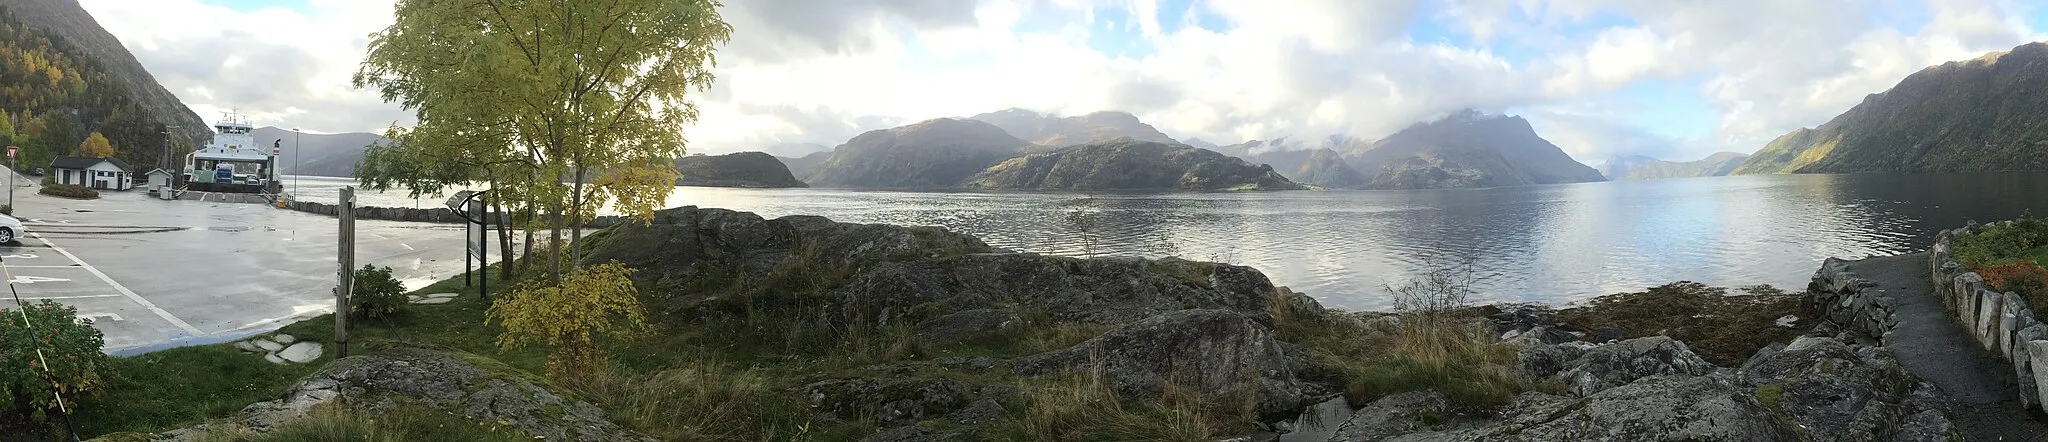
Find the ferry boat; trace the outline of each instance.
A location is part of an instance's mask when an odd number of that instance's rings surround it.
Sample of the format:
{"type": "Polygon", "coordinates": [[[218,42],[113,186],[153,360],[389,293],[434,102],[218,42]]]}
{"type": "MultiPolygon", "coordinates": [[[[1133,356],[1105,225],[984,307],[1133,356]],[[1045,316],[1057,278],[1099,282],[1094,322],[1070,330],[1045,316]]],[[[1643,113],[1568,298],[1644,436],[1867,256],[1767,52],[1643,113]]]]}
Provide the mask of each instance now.
{"type": "Polygon", "coordinates": [[[184,174],[186,190],[237,193],[278,193],[281,189],[276,181],[279,150],[275,145],[267,151],[257,144],[251,135],[252,127],[246,118],[230,113],[215,124],[216,132],[208,144],[186,156],[184,174]]]}

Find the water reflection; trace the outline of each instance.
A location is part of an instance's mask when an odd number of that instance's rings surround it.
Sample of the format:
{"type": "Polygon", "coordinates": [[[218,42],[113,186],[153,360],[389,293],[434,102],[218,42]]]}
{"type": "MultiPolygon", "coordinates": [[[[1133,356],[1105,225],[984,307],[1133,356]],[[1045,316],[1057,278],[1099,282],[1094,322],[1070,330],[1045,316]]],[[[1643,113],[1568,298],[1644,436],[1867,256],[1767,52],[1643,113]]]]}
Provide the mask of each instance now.
{"type": "MultiPolygon", "coordinates": [[[[1476,257],[1481,301],[1534,301],[1558,304],[1682,279],[1720,285],[1768,284],[1801,290],[1821,259],[1898,253],[1924,249],[1934,232],[1966,222],[2009,218],[2041,205],[2048,192],[2048,173],[1991,173],[1985,174],[1759,176],[1537,186],[1478,190],[1164,194],[859,192],[824,189],[748,189],[680,188],[669,197],[669,206],[694,205],[750,211],[769,217],[806,214],[853,222],[940,226],[978,236],[997,247],[1052,254],[1083,255],[1089,238],[1077,232],[1062,212],[1082,202],[1097,215],[1095,253],[1101,255],[1178,256],[1256,266],[1278,282],[1337,306],[1375,310],[1391,306],[1382,287],[1419,272],[1425,257],[1467,253],[1476,257]]],[[[402,194],[364,197],[393,199],[401,206],[415,202],[402,194]]]]}

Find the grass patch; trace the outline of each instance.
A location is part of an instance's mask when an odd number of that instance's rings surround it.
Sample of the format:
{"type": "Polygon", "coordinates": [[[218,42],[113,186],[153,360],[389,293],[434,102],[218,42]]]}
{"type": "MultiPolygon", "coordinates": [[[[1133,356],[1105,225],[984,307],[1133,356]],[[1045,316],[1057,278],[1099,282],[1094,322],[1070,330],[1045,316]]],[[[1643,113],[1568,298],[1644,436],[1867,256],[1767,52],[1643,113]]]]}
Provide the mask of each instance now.
{"type": "Polygon", "coordinates": [[[297,380],[316,369],[318,364],[277,365],[264,361],[261,355],[243,353],[228,344],[169,349],[130,357],[111,358],[112,381],[101,395],[82,401],[75,419],[81,434],[96,435],[118,432],[158,432],[196,424],[205,420],[231,415],[249,404],[273,399],[297,380]]]}
{"type": "Polygon", "coordinates": [[[992,440],[1043,441],[1177,441],[1207,440],[1241,433],[1255,428],[1256,423],[1246,417],[1254,415],[1251,400],[1216,398],[1167,382],[1159,400],[1130,403],[1120,400],[1113,386],[1096,370],[1052,375],[1019,383],[1024,400],[1008,408],[1010,418],[992,423],[985,434],[992,440]]]}
{"type": "Polygon", "coordinates": [[[1569,323],[1588,328],[1612,327],[1623,330],[1625,338],[1664,335],[1683,342],[1704,359],[1719,366],[1730,367],[1738,366],[1758,350],[1775,342],[1788,342],[1809,328],[1815,316],[1806,311],[1804,293],[1789,293],[1767,286],[1740,288],[1743,293],[1731,295],[1727,289],[1690,282],[1676,282],[1641,292],[1610,295],[1592,299],[1583,306],[1558,311],[1559,318],[1569,323]],[[1776,320],[1787,315],[1797,315],[1803,318],[1793,327],[1779,327],[1776,320]]]}
{"type": "Polygon", "coordinates": [[[1539,390],[1540,386],[1517,380],[1508,369],[1515,361],[1515,349],[1502,344],[1477,321],[1455,320],[1432,325],[1409,324],[1396,331],[1383,334],[1364,332],[1348,336],[1334,335],[1316,336],[1301,343],[1326,366],[1336,367],[1344,387],[1346,398],[1354,404],[1362,404],[1383,396],[1410,391],[1435,390],[1445,395],[1454,410],[1463,413],[1488,414],[1509,403],[1519,393],[1539,390]]]}
{"type": "Polygon", "coordinates": [[[393,410],[379,413],[352,410],[335,401],[314,407],[307,417],[262,434],[248,434],[237,429],[219,429],[198,438],[198,442],[395,442],[418,441],[453,442],[521,442],[534,440],[523,431],[512,427],[476,421],[467,417],[404,401],[393,410]]]}

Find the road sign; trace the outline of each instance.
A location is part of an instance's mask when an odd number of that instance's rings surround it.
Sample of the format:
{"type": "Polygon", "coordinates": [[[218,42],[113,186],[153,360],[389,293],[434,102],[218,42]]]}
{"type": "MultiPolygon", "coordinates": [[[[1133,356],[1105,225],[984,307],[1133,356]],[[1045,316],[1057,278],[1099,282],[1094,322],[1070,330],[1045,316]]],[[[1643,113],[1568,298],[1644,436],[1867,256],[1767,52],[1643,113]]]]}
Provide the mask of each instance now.
{"type": "Polygon", "coordinates": [[[18,146],[7,146],[7,155],[9,160],[13,160],[15,157],[18,150],[18,146]]]}

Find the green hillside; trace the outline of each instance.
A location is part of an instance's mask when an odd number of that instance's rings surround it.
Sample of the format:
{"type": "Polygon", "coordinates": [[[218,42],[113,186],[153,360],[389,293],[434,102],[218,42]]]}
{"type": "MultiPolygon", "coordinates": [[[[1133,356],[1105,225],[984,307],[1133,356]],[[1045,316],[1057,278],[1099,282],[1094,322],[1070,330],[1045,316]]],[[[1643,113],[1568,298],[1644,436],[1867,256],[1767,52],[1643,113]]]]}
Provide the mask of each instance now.
{"type": "Polygon", "coordinates": [[[151,114],[94,59],[66,40],[26,25],[4,7],[0,7],[0,111],[5,113],[2,137],[22,149],[20,160],[23,168],[45,166],[54,156],[70,154],[89,133],[100,132],[112,142],[117,157],[129,160],[139,168],[154,167],[160,158],[164,144],[163,125],[151,114]]]}
{"type": "Polygon", "coordinates": [[[1963,172],[2017,170],[2048,170],[2048,113],[2048,44],[2031,43],[2003,52],[1927,68],[1911,75],[1886,92],[1867,96],[1860,104],[1818,127],[1799,129],[1773,140],[1735,170],[1735,174],[1786,173],[1937,172],[1963,172]]]}

